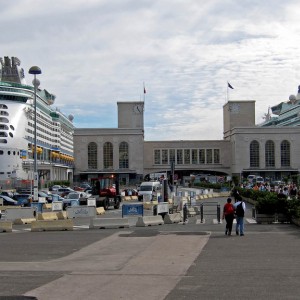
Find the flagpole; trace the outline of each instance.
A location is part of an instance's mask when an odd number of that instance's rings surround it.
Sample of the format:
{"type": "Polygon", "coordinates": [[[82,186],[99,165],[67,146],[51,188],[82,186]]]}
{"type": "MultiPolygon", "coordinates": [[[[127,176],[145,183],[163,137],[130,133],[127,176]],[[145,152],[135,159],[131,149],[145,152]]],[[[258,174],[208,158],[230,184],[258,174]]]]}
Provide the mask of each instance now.
{"type": "Polygon", "coordinates": [[[226,99],[228,103],[228,91],[229,87],[228,84],[228,80],[227,83],[227,88],[226,99]]]}

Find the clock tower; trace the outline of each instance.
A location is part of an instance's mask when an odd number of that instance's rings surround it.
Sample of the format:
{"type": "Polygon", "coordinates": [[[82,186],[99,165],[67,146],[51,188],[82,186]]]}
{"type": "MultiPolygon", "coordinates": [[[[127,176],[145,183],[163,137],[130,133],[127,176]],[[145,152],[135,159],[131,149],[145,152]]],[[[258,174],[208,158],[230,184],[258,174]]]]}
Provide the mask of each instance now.
{"type": "Polygon", "coordinates": [[[255,100],[246,100],[244,101],[228,101],[223,107],[223,131],[224,139],[230,138],[231,130],[238,127],[255,127],[255,100]]]}
{"type": "Polygon", "coordinates": [[[118,107],[118,128],[144,129],[144,103],[143,101],[139,101],[137,102],[119,102],[117,103],[118,107]]]}

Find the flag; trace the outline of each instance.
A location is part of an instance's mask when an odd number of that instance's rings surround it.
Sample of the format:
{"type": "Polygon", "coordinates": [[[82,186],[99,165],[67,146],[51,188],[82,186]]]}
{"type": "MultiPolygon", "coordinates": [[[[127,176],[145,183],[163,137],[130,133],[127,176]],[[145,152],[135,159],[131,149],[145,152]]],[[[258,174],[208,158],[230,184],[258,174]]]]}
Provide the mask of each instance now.
{"type": "Polygon", "coordinates": [[[228,86],[230,89],[234,89],[229,82],[228,81],[228,86]]]}
{"type": "Polygon", "coordinates": [[[146,90],[144,85],[144,94],[146,94],[146,90]]]}

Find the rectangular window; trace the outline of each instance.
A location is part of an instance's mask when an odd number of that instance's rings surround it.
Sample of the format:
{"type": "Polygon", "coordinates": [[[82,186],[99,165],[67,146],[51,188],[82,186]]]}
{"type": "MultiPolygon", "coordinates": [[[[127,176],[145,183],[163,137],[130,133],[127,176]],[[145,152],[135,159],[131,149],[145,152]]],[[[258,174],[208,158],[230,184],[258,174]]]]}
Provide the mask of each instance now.
{"type": "Polygon", "coordinates": [[[212,164],[213,162],[213,161],[212,158],[213,160],[212,153],[212,149],[206,149],[206,152],[207,164],[212,164]]]}
{"type": "Polygon", "coordinates": [[[173,162],[175,162],[175,149],[169,149],[169,155],[170,163],[173,162]]]}
{"type": "Polygon", "coordinates": [[[218,149],[214,149],[214,162],[215,164],[219,164],[220,162],[220,150],[218,149]]]}
{"type": "Polygon", "coordinates": [[[205,149],[199,149],[199,163],[201,164],[205,164],[205,149]]]}
{"type": "Polygon", "coordinates": [[[162,164],[168,164],[168,150],[164,149],[162,151],[162,164]]]}
{"type": "Polygon", "coordinates": [[[177,163],[178,165],[182,165],[183,163],[183,150],[181,149],[177,149],[177,163]]]}
{"type": "Polygon", "coordinates": [[[191,163],[190,160],[190,149],[184,149],[184,164],[190,164],[191,163]]]}
{"type": "Polygon", "coordinates": [[[198,164],[198,153],[197,149],[192,149],[192,164],[198,164]]]}
{"type": "Polygon", "coordinates": [[[161,164],[160,161],[160,150],[154,150],[154,164],[161,164]]]}

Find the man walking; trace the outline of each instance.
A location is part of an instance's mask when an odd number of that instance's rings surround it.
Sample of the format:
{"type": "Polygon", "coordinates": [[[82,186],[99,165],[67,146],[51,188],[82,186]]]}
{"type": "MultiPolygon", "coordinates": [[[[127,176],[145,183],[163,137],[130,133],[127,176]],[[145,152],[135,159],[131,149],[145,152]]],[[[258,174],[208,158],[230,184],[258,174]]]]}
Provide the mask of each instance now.
{"type": "Polygon", "coordinates": [[[234,205],[236,217],[236,235],[244,236],[244,218],[246,207],[244,200],[243,202],[241,195],[238,200],[234,205]]]}

